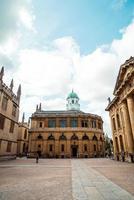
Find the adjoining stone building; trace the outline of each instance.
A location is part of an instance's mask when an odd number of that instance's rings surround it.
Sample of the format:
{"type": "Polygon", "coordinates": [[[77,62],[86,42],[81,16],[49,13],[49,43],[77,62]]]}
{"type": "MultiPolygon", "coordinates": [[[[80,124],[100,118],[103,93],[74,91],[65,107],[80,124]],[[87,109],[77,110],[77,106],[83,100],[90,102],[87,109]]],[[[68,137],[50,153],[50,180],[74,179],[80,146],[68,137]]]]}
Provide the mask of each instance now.
{"type": "Polygon", "coordinates": [[[18,132],[17,147],[17,155],[20,156],[26,156],[28,152],[28,148],[29,134],[28,129],[29,131],[29,121],[28,123],[26,122],[25,121],[24,113],[23,112],[22,122],[19,122],[18,132]]]}
{"type": "Polygon", "coordinates": [[[55,157],[60,158],[81,157],[79,158],[88,157],[102,157],[104,154],[104,141],[103,122],[100,116],[80,111],[79,98],[76,93],[72,91],[67,98],[67,110],[61,111],[42,111],[41,104],[36,108],[36,112],[33,113],[31,117],[31,127],[29,131],[29,152],[30,156],[35,156],[38,152],[41,157],[55,157]]]}
{"type": "Polygon", "coordinates": [[[109,113],[111,121],[113,140],[114,150],[114,155],[115,159],[120,160],[125,160],[129,161],[134,162],[134,57],[130,57],[125,63],[121,65],[118,76],[116,82],[115,88],[113,93],[115,97],[112,101],[109,98],[109,104],[105,110],[110,112],[109,113]]]}
{"type": "Polygon", "coordinates": [[[3,66],[0,72],[0,158],[7,157],[15,157],[17,152],[17,145],[18,127],[19,109],[20,98],[21,94],[21,86],[20,84],[16,96],[13,92],[13,78],[12,80],[9,88],[3,81],[4,72],[4,68],[3,66]]]}

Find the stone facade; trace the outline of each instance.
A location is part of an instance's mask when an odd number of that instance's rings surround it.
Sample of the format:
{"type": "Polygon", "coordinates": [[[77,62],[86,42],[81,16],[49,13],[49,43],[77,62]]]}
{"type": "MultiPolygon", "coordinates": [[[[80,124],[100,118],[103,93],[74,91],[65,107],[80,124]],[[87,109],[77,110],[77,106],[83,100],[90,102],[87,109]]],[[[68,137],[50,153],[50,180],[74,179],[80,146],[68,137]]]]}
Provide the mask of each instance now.
{"type": "Polygon", "coordinates": [[[113,140],[114,150],[114,155],[115,159],[120,160],[127,160],[133,162],[134,162],[134,59],[132,56],[130,59],[126,61],[123,65],[121,65],[117,79],[114,91],[114,98],[111,102],[109,98],[109,104],[105,110],[110,112],[109,113],[111,121],[113,140]]]}
{"type": "Polygon", "coordinates": [[[27,155],[28,149],[29,134],[28,132],[29,128],[29,124],[30,123],[24,122],[24,113],[23,115],[22,121],[23,122],[19,123],[18,132],[17,147],[17,155],[19,156],[23,156],[27,155]]]}
{"type": "Polygon", "coordinates": [[[6,86],[4,82],[3,83],[4,67],[2,67],[0,74],[0,158],[5,157],[15,157],[17,152],[17,144],[18,126],[19,111],[19,107],[21,92],[21,87],[20,84],[16,96],[13,92],[13,79],[11,82],[10,87],[6,86]]]}
{"type": "Polygon", "coordinates": [[[40,156],[45,157],[56,157],[61,158],[66,157],[64,158],[77,157],[100,157],[104,155],[104,143],[103,122],[100,116],[82,112],[79,109],[78,103],[76,95],[67,97],[68,103],[77,104],[76,106],[67,106],[67,110],[63,111],[43,111],[40,104],[39,108],[37,105],[36,112],[32,114],[31,119],[31,127],[29,131],[29,150],[30,156],[35,156],[38,152],[40,156]]]}

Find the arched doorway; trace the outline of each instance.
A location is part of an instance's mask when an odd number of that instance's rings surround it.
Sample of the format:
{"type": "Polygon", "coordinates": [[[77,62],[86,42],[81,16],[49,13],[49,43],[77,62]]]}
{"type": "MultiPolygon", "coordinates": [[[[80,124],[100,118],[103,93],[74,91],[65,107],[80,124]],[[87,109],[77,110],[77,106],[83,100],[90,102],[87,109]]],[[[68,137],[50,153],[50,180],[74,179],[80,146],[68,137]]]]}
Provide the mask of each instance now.
{"type": "Polygon", "coordinates": [[[78,145],[72,145],[71,148],[72,157],[75,158],[77,158],[78,152],[78,145]]]}
{"type": "Polygon", "coordinates": [[[79,140],[78,136],[74,133],[71,138],[71,157],[75,158],[79,157],[78,154],[78,140],[79,140]]]}

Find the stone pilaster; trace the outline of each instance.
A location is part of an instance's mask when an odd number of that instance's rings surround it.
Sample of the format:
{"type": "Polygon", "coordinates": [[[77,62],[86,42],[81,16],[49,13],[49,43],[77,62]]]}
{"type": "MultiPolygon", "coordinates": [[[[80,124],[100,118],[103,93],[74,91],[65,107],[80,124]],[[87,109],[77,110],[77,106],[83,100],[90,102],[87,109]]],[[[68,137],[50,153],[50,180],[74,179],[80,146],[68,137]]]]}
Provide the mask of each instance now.
{"type": "Polygon", "coordinates": [[[114,158],[116,156],[117,152],[116,144],[115,140],[114,129],[113,125],[112,116],[110,114],[110,119],[112,131],[113,140],[114,154],[114,158]]]}
{"type": "Polygon", "coordinates": [[[133,143],[134,141],[134,100],[133,96],[129,96],[127,99],[127,102],[129,114],[132,131],[133,137],[133,143]]]}
{"type": "Polygon", "coordinates": [[[71,144],[70,140],[67,140],[67,157],[71,157],[71,144]]]}
{"type": "Polygon", "coordinates": [[[60,140],[55,140],[55,156],[60,155],[60,150],[61,146],[59,145],[61,145],[59,141],[60,140]]]}
{"type": "Polygon", "coordinates": [[[60,127],[60,119],[58,118],[56,118],[56,127],[60,127]]]}
{"type": "Polygon", "coordinates": [[[79,154],[79,157],[82,157],[83,153],[83,149],[82,151],[83,145],[82,140],[79,140],[79,146],[78,150],[79,154]]]}
{"type": "Polygon", "coordinates": [[[67,117],[67,127],[70,127],[70,119],[71,118],[67,117]]]}
{"type": "Polygon", "coordinates": [[[82,118],[78,117],[78,127],[81,127],[81,119],[82,118]]]}
{"type": "Polygon", "coordinates": [[[134,151],[134,147],[133,138],[131,126],[130,121],[128,110],[126,102],[123,102],[123,110],[124,120],[125,130],[125,134],[127,138],[128,146],[128,153],[133,153],[134,151]]]}
{"type": "Polygon", "coordinates": [[[127,152],[128,150],[128,146],[127,137],[125,133],[125,125],[124,121],[123,112],[121,108],[120,111],[120,115],[121,119],[120,117],[121,122],[120,120],[121,124],[122,130],[124,138],[124,151],[127,152]]]}

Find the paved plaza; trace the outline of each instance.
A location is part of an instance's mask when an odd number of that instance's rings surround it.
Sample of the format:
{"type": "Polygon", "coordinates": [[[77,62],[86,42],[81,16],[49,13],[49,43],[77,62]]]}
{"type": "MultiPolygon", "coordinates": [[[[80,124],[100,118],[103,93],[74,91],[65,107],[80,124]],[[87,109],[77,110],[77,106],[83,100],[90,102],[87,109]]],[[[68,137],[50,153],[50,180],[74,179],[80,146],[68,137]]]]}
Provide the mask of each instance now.
{"type": "Polygon", "coordinates": [[[38,164],[35,163],[35,159],[30,159],[22,158],[16,160],[0,162],[0,200],[66,200],[134,200],[134,164],[128,163],[119,162],[107,159],[44,159],[40,159],[38,164]]]}

